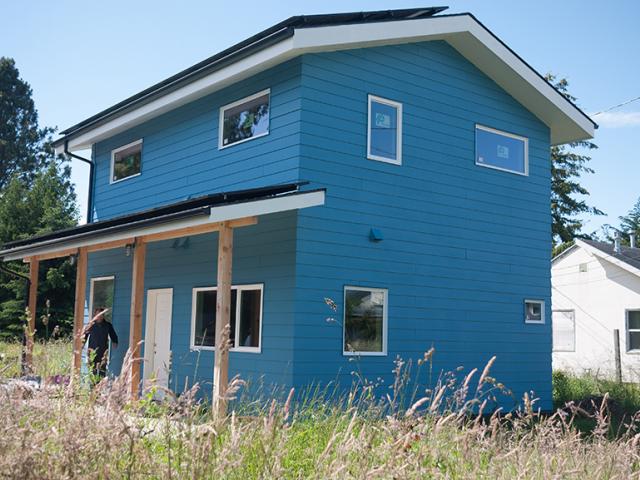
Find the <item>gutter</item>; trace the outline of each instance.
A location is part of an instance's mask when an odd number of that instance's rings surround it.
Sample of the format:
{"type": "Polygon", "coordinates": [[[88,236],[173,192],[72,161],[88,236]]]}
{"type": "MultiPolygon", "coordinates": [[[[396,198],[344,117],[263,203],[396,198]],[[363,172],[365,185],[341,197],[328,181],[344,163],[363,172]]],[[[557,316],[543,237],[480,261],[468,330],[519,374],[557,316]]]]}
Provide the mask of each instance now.
{"type": "Polygon", "coordinates": [[[94,185],[95,165],[93,161],[77,155],[68,150],[68,144],[69,140],[67,139],[64,143],[64,153],[71,157],[89,164],[90,168],[89,176],[89,180],[88,199],[87,206],[86,223],[92,223],[93,217],[92,217],[94,185]]]}

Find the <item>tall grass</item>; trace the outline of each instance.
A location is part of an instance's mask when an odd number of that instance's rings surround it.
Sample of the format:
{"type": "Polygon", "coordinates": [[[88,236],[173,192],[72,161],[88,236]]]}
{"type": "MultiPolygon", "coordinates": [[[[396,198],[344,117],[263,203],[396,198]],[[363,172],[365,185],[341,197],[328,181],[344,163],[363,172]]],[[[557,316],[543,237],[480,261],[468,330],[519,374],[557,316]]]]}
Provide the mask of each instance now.
{"type": "MultiPolygon", "coordinates": [[[[197,401],[195,388],[171,402],[155,403],[151,392],[136,403],[127,402],[125,378],[103,383],[91,391],[74,385],[33,391],[0,389],[0,477],[34,479],[65,478],[239,478],[577,478],[638,478],[640,462],[639,436],[632,420],[617,439],[609,439],[605,432],[609,421],[605,408],[593,414],[598,427],[587,438],[574,427],[575,416],[562,410],[548,417],[538,413],[534,402],[525,397],[521,412],[486,415],[482,413],[495,386],[488,366],[454,382],[446,375],[427,392],[421,392],[407,409],[394,400],[402,393],[393,391],[384,399],[370,395],[372,386],[359,381],[348,395],[340,396],[332,390],[317,388],[304,393],[291,391],[280,401],[264,398],[246,404],[241,396],[242,382],[236,378],[230,392],[238,397],[228,419],[216,419],[197,401]],[[253,414],[239,415],[240,407],[253,414]]],[[[394,388],[405,388],[408,383],[401,379],[394,388]]],[[[402,367],[396,363],[396,375],[402,377],[402,367]]]]}
{"type": "MultiPolygon", "coordinates": [[[[53,339],[46,342],[42,341],[34,341],[33,360],[34,370],[33,374],[46,378],[53,375],[67,375],[71,372],[72,350],[72,343],[69,339],[53,339]]],[[[0,378],[17,377],[22,374],[21,369],[22,345],[19,341],[3,342],[0,341],[0,378]]]]}

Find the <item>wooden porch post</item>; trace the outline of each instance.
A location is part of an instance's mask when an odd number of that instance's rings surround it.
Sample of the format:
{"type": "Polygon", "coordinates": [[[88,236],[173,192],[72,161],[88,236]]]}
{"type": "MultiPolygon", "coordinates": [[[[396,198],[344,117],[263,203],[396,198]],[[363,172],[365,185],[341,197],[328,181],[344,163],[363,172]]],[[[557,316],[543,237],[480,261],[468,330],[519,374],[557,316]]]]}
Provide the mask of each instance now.
{"type": "Polygon", "coordinates": [[[29,315],[27,328],[26,332],[25,365],[27,372],[33,372],[33,353],[36,313],[38,284],[39,276],[39,259],[32,257],[30,260],[30,270],[29,275],[30,279],[28,305],[29,315]]]}
{"type": "Polygon", "coordinates": [[[233,229],[228,222],[224,222],[219,231],[218,255],[216,321],[215,338],[213,408],[218,418],[223,418],[226,414],[226,393],[228,386],[228,366],[231,293],[233,242],[233,229]]]}
{"type": "Polygon", "coordinates": [[[146,253],[146,243],[141,239],[136,239],[133,257],[133,263],[131,297],[130,324],[129,347],[131,353],[130,376],[130,394],[132,401],[138,398],[141,368],[140,349],[140,343],[142,339],[142,313],[144,298],[144,280],[146,253]]]}
{"type": "Polygon", "coordinates": [[[84,314],[86,295],[87,269],[87,258],[88,256],[86,247],[82,247],[78,249],[76,267],[77,268],[76,277],[73,335],[73,374],[79,374],[81,366],[81,355],[83,344],[84,314]]]}

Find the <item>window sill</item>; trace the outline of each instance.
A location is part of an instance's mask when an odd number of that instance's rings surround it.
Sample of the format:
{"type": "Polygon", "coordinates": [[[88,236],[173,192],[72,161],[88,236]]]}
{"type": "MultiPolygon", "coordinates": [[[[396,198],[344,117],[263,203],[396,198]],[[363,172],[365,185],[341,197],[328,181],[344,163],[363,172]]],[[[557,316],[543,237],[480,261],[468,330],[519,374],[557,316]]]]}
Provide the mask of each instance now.
{"type": "MultiPolygon", "coordinates": [[[[258,354],[261,353],[261,347],[256,348],[252,347],[235,347],[230,349],[229,348],[229,352],[248,353],[258,354]]],[[[189,350],[193,352],[208,351],[215,352],[215,347],[195,346],[191,346],[189,350]]]]}

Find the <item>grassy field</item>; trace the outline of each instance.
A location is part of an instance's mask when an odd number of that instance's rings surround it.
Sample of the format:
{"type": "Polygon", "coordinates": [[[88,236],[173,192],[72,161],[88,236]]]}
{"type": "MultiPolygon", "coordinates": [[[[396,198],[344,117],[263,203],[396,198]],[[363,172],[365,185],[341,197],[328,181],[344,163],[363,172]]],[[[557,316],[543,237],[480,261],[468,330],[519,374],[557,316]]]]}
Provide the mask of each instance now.
{"type": "MultiPolygon", "coordinates": [[[[632,418],[616,436],[611,435],[606,407],[593,412],[594,428],[586,434],[575,426],[580,416],[570,409],[542,417],[525,401],[523,411],[506,415],[477,416],[485,395],[470,388],[472,377],[460,383],[441,382],[406,411],[397,407],[392,398],[376,401],[368,394],[368,387],[359,386],[339,403],[323,401],[320,396],[309,398],[303,405],[294,400],[298,392],[291,392],[289,400],[278,402],[266,398],[241,407],[254,412],[251,416],[234,413],[222,420],[211,417],[208,410],[194,401],[193,391],[183,395],[175,402],[159,404],[146,397],[134,404],[126,402],[126,387],[122,380],[90,390],[77,386],[36,391],[6,388],[0,391],[0,478],[169,478],[461,478],[577,478],[640,478],[640,438],[632,418]]],[[[562,407],[573,395],[598,396],[607,384],[555,375],[553,388],[562,407]]],[[[44,354],[35,358],[55,363],[36,367],[43,375],[68,367],[68,363],[44,354]]],[[[636,386],[632,395],[620,387],[616,395],[632,409],[636,386]]],[[[481,386],[491,386],[488,368],[473,377],[481,386]]],[[[69,346],[55,345],[60,355],[70,356],[69,346]]],[[[0,368],[13,371],[7,353],[0,368]]],[[[10,352],[15,346],[2,345],[0,352],[10,352]]]]}

